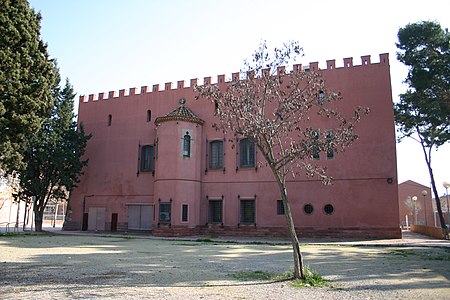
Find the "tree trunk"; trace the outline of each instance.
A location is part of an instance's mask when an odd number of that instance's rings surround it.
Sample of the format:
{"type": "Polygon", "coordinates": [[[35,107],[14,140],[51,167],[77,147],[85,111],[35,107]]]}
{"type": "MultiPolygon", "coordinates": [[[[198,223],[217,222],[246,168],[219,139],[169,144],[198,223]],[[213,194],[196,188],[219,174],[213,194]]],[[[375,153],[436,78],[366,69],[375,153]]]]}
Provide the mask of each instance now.
{"type": "Polygon", "coordinates": [[[304,279],[305,277],[304,270],[303,259],[301,251],[300,246],[294,224],[290,207],[287,196],[287,192],[285,182],[277,178],[277,183],[278,183],[285,212],[289,233],[293,249],[294,269],[294,279],[304,279]]]}
{"type": "Polygon", "coordinates": [[[434,195],[440,222],[441,226],[441,228],[446,228],[446,225],[441,206],[440,198],[439,197],[435,182],[433,173],[431,167],[429,166],[430,177],[431,179],[431,183],[434,195]]]}
{"type": "Polygon", "coordinates": [[[25,231],[26,229],[27,220],[28,206],[28,198],[25,198],[25,206],[24,213],[23,226],[22,230],[25,231]]]}
{"type": "Polygon", "coordinates": [[[34,210],[35,218],[35,231],[38,232],[42,232],[43,217],[43,213],[44,211],[39,209],[36,205],[34,210]]]}
{"type": "Polygon", "coordinates": [[[435,202],[437,209],[440,222],[443,234],[445,239],[449,239],[449,230],[446,225],[441,206],[440,198],[439,197],[434,178],[433,172],[431,166],[430,166],[427,161],[427,164],[430,176],[433,192],[435,196],[435,202]]]}
{"type": "Polygon", "coordinates": [[[429,173],[433,192],[435,199],[436,207],[438,212],[438,216],[440,221],[441,227],[445,237],[448,237],[448,231],[443,214],[441,206],[441,204],[435,181],[433,172],[431,167],[431,151],[430,153],[428,157],[425,146],[421,143],[429,173]]]}
{"type": "Polygon", "coordinates": [[[19,231],[20,218],[19,220],[20,214],[19,216],[20,210],[20,198],[18,198],[17,203],[17,210],[16,217],[15,230],[19,231]]]}

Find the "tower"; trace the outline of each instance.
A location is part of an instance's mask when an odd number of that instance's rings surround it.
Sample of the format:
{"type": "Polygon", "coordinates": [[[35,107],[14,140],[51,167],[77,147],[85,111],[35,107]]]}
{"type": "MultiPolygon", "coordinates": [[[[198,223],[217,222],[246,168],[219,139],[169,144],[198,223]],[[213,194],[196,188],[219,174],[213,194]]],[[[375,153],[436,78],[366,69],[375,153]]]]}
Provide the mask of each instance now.
{"type": "Polygon", "coordinates": [[[201,177],[201,152],[202,128],[204,121],[195,115],[186,105],[186,101],[183,97],[179,102],[180,106],[171,112],[155,119],[156,131],[155,182],[154,188],[157,228],[171,228],[175,231],[187,227],[194,227],[198,224],[200,219],[201,177]]]}

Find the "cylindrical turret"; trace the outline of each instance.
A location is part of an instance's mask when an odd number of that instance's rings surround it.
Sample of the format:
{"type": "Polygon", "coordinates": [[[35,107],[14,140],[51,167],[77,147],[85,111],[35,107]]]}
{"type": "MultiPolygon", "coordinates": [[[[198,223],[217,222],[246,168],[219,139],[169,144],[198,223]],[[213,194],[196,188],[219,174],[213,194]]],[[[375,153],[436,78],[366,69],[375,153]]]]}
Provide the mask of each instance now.
{"type": "Polygon", "coordinates": [[[154,192],[156,203],[156,221],[159,227],[195,227],[199,222],[199,218],[201,190],[200,176],[201,176],[201,148],[202,126],[204,121],[197,117],[190,109],[185,106],[185,99],[181,99],[179,107],[165,116],[157,118],[154,123],[157,125],[157,142],[155,166],[155,181],[154,192]]]}

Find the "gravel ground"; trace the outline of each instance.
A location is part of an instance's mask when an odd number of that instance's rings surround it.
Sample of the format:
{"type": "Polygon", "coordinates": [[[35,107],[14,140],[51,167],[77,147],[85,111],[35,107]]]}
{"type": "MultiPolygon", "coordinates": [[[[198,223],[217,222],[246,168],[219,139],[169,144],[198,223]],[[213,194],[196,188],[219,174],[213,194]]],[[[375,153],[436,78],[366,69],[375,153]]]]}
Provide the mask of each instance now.
{"type": "Polygon", "coordinates": [[[294,288],[283,282],[238,280],[230,276],[242,271],[255,272],[284,273],[291,267],[292,255],[289,245],[219,243],[188,241],[114,237],[57,235],[28,235],[0,236],[0,299],[220,299],[450,299],[450,248],[439,247],[306,245],[302,247],[305,263],[332,282],[332,286],[324,288],[294,288]]]}

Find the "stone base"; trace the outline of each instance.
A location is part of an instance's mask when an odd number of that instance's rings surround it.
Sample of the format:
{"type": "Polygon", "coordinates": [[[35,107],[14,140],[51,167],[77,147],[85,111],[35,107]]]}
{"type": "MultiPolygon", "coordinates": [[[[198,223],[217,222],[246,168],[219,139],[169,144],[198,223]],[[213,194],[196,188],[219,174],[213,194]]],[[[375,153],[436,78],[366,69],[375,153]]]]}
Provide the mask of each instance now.
{"type": "MultiPolygon", "coordinates": [[[[193,228],[182,227],[156,228],[152,230],[152,235],[157,236],[167,236],[171,237],[182,236],[193,236],[197,235],[212,236],[269,237],[279,237],[286,238],[289,236],[287,228],[283,227],[260,227],[253,225],[242,225],[234,227],[218,225],[220,226],[200,226],[193,228]]],[[[298,237],[324,237],[347,238],[362,238],[367,239],[371,238],[382,239],[396,239],[402,237],[401,230],[398,226],[394,228],[296,228],[298,237]]]]}
{"type": "MultiPolygon", "coordinates": [[[[256,237],[288,238],[289,234],[286,227],[262,227],[254,224],[250,225],[227,226],[223,226],[219,224],[210,224],[207,225],[193,227],[179,226],[152,227],[151,234],[155,236],[169,237],[204,236],[223,236],[256,237]]],[[[325,228],[303,227],[301,228],[296,228],[298,237],[307,237],[305,238],[320,237],[349,238],[359,238],[368,239],[372,238],[379,239],[394,239],[401,238],[402,236],[400,227],[372,228],[353,227],[349,228],[325,228]]],[[[77,222],[70,222],[66,221],[63,226],[63,230],[72,231],[81,230],[81,224],[77,222]]],[[[118,223],[117,232],[133,232],[127,229],[127,223],[118,223]]],[[[108,223],[107,229],[108,232],[111,226],[108,223]]]]}
{"type": "Polygon", "coordinates": [[[77,231],[81,230],[82,226],[82,224],[78,222],[70,221],[65,221],[63,224],[62,230],[67,231],[77,231]]]}

